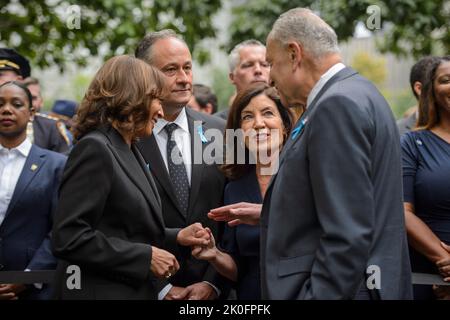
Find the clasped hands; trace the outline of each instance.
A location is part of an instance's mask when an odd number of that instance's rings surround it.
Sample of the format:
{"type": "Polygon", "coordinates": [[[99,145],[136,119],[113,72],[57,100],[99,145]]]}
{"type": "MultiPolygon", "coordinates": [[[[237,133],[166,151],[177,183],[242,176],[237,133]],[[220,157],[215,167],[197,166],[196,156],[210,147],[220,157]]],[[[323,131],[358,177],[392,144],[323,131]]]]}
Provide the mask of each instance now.
{"type": "MultiPolygon", "coordinates": [[[[440,260],[436,262],[436,265],[439,271],[439,272],[446,282],[450,282],[450,246],[442,242],[441,241],[441,246],[445,249],[448,254],[448,257],[440,260]]],[[[450,286],[438,286],[434,285],[433,290],[437,298],[443,300],[450,300],[450,286]]]]}
{"type": "MultiPolygon", "coordinates": [[[[228,225],[232,227],[241,224],[255,225],[259,224],[260,217],[262,208],[262,204],[258,204],[243,202],[233,204],[213,209],[207,214],[209,218],[216,221],[223,221],[228,222],[228,225]]],[[[192,246],[192,254],[195,258],[208,261],[211,261],[215,259],[217,255],[217,250],[214,237],[210,229],[208,227],[201,230],[197,230],[196,235],[197,238],[207,241],[207,243],[192,246]]]]}
{"type": "MultiPolygon", "coordinates": [[[[214,299],[218,296],[212,286],[205,282],[197,282],[185,287],[172,286],[172,287],[163,299],[167,300],[207,300],[214,299]]],[[[192,248],[198,246],[206,246],[210,244],[210,238],[211,234],[208,228],[204,229],[201,223],[195,223],[179,231],[177,235],[177,243],[180,245],[190,247],[192,248]]],[[[177,262],[177,267],[167,270],[165,276],[167,279],[177,271],[179,267],[177,262]]]]}
{"type": "MultiPolygon", "coordinates": [[[[152,250],[151,271],[156,277],[168,279],[176,273],[180,267],[180,266],[175,256],[171,253],[163,249],[157,248],[159,247],[152,246],[152,250]]],[[[203,236],[197,234],[198,232],[204,230],[204,229],[200,223],[195,223],[191,225],[182,229],[178,232],[177,239],[177,243],[183,246],[187,246],[191,247],[194,246],[209,245],[209,236],[205,231],[203,236]]]]}

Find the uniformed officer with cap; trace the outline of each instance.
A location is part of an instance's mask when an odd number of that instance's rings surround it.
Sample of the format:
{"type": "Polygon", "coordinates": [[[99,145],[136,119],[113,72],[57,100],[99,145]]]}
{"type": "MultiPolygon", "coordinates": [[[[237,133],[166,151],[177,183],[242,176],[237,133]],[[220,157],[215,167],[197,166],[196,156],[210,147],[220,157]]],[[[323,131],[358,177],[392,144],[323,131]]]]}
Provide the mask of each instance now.
{"type": "Polygon", "coordinates": [[[73,140],[73,136],[71,132],[70,133],[70,129],[74,124],[74,117],[76,114],[78,107],[78,102],[70,100],[65,100],[61,99],[55,101],[53,106],[49,115],[58,119],[63,122],[68,130],[66,132],[70,142],[72,144],[73,140]]]}
{"type": "Polygon", "coordinates": [[[16,52],[15,50],[7,48],[0,48],[0,84],[10,81],[18,80],[22,80],[30,76],[30,66],[28,60],[16,52]]]}
{"type": "MultiPolygon", "coordinates": [[[[66,133],[66,129],[63,123],[43,114],[34,114],[32,122],[28,128],[28,136],[33,143],[42,148],[62,153],[68,153],[70,148],[70,141],[66,133]]],[[[30,65],[28,60],[14,50],[9,48],[0,48],[0,85],[6,82],[11,81],[23,80],[30,76],[30,65]]]]}

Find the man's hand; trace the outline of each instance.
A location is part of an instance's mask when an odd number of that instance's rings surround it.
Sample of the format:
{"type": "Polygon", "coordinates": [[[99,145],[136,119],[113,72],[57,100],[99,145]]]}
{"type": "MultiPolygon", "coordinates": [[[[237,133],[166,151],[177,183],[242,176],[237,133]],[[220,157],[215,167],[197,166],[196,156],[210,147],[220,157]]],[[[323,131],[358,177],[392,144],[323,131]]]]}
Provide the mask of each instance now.
{"type": "Polygon", "coordinates": [[[183,246],[197,246],[208,245],[209,241],[209,233],[205,231],[201,223],[195,223],[179,231],[177,235],[177,243],[183,246]]]}
{"type": "Polygon", "coordinates": [[[228,221],[228,226],[235,226],[240,224],[257,225],[259,224],[260,214],[261,216],[262,205],[260,204],[242,202],[240,203],[234,204],[213,209],[208,213],[208,217],[216,221],[228,221]]]}
{"type": "Polygon", "coordinates": [[[179,295],[184,292],[185,288],[183,287],[172,286],[172,287],[169,291],[164,298],[164,300],[178,300],[174,298],[179,295]]]}
{"type": "Polygon", "coordinates": [[[152,246],[152,251],[151,266],[150,268],[152,273],[156,276],[160,278],[169,278],[178,271],[180,267],[178,262],[175,256],[169,252],[165,250],[152,246]]]}
{"type": "MultiPolygon", "coordinates": [[[[204,260],[209,261],[214,259],[217,255],[217,249],[215,244],[215,240],[210,229],[209,228],[205,228],[206,232],[210,234],[210,240],[208,245],[206,246],[194,246],[191,253],[196,259],[204,260]]],[[[198,231],[197,234],[199,234],[203,232],[204,231],[198,231]]]]}
{"type": "Polygon", "coordinates": [[[446,258],[438,261],[436,262],[436,266],[438,267],[440,274],[444,277],[444,281],[450,282],[450,246],[446,245],[445,243],[441,242],[441,246],[449,253],[449,257],[446,258]]]}
{"type": "Polygon", "coordinates": [[[205,282],[199,282],[191,285],[187,287],[180,293],[176,296],[173,297],[177,300],[213,300],[217,298],[217,295],[215,291],[212,286],[205,282]]]}
{"type": "Polygon", "coordinates": [[[25,290],[26,286],[22,284],[0,284],[0,300],[17,300],[18,298],[18,294],[25,290]]]}

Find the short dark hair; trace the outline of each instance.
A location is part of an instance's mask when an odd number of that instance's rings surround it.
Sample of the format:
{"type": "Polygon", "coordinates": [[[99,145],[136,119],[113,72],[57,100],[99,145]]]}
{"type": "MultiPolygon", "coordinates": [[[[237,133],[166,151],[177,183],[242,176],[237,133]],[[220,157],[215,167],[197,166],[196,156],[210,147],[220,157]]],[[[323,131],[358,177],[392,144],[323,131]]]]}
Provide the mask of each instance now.
{"type": "Polygon", "coordinates": [[[158,31],[152,32],[144,36],[144,37],[138,44],[135,50],[135,57],[144,61],[152,65],[152,61],[151,48],[156,42],[161,39],[171,38],[175,38],[185,43],[184,39],[172,29],[165,29],[158,31]]]}
{"type": "Polygon", "coordinates": [[[413,93],[418,101],[419,97],[415,91],[414,88],[414,83],[419,82],[423,85],[427,71],[428,67],[439,57],[433,56],[427,56],[422,58],[413,65],[410,72],[410,80],[409,78],[411,88],[413,93]]]}
{"type": "Polygon", "coordinates": [[[217,111],[217,96],[212,92],[211,88],[205,85],[199,84],[194,84],[193,87],[193,94],[197,102],[200,106],[202,109],[206,108],[208,103],[212,104],[213,111],[212,109],[212,113],[216,113],[217,111]]]}
{"type": "MultiPolygon", "coordinates": [[[[286,136],[289,136],[294,124],[294,120],[293,115],[289,109],[282,105],[280,98],[276,89],[264,83],[255,83],[250,85],[244,90],[239,93],[234,100],[229,113],[227,121],[226,129],[231,129],[236,130],[241,128],[241,114],[243,110],[249,103],[255,97],[263,94],[272,100],[275,104],[279,112],[286,132],[286,136]]],[[[226,163],[220,167],[226,177],[232,180],[238,179],[246,174],[252,166],[249,162],[250,156],[247,148],[245,148],[245,154],[246,164],[237,164],[236,157],[239,153],[236,151],[240,144],[235,141],[227,141],[227,137],[225,134],[225,140],[226,150],[233,153],[235,157],[232,163],[226,163]],[[230,150],[232,145],[235,150],[230,150]]]]}
{"type": "Polygon", "coordinates": [[[20,88],[26,93],[28,100],[29,105],[29,109],[33,108],[32,107],[32,95],[27,86],[25,85],[21,82],[17,81],[9,81],[0,85],[0,89],[1,88],[7,85],[14,85],[20,88]]]}
{"type": "Polygon", "coordinates": [[[120,130],[131,134],[134,140],[136,133],[147,126],[150,112],[149,107],[153,99],[163,99],[165,93],[165,77],[159,70],[142,61],[131,56],[122,55],[111,58],[101,67],[94,77],[78,109],[73,130],[75,139],[79,140],[82,136],[104,125],[111,125],[116,122],[120,130]]]}
{"type": "Polygon", "coordinates": [[[426,75],[424,79],[422,91],[419,102],[418,115],[417,126],[416,124],[417,129],[430,129],[436,126],[440,121],[440,111],[435,99],[435,93],[434,82],[436,79],[436,72],[438,68],[441,64],[446,62],[450,62],[450,55],[442,57],[436,57],[432,61],[428,67],[426,75]]]}

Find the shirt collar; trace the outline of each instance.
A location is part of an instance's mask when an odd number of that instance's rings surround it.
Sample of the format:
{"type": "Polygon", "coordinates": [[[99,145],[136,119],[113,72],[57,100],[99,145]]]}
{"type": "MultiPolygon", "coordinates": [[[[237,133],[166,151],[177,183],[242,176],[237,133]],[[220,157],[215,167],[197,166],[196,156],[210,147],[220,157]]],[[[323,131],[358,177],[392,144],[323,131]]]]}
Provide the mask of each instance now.
{"type": "Polygon", "coordinates": [[[308,96],[307,101],[307,107],[310,107],[309,106],[320,91],[329,80],[336,74],[340,71],[345,68],[344,64],[339,62],[334,65],[326,71],[315,85],[308,96]]]}
{"type": "MultiPolygon", "coordinates": [[[[183,107],[183,108],[180,112],[177,117],[177,118],[172,122],[177,124],[181,129],[188,133],[189,133],[189,130],[187,118],[185,107],[183,107]]],[[[160,120],[159,118],[153,130],[153,133],[157,135],[160,133],[169,122],[166,120],[161,118],[160,120]]]]}
{"type": "Polygon", "coordinates": [[[12,150],[17,150],[17,152],[26,158],[29,155],[32,145],[29,139],[27,137],[20,145],[14,148],[10,149],[6,148],[0,144],[0,151],[7,150],[11,151],[12,150]]]}

